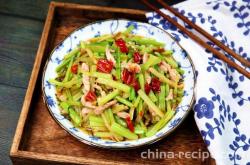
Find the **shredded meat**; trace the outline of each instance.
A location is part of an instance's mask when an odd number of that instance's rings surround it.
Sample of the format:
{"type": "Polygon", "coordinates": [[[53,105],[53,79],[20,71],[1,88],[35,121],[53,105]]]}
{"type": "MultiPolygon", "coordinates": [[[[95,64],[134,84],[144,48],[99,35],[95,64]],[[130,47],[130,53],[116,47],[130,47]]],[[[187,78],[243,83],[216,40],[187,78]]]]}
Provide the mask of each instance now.
{"type": "Polygon", "coordinates": [[[180,79],[181,78],[178,72],[176,71],[178,70],[172,69],[169,71],[170,77],[170,79],[175,80],[173,81],[178,82],[180,79]]]}
{"type": "Polygon", "coordinates": [[[130,117],[129,113],[125,112],[118,112],[117,115],[118,116],[121,118],[125,119],[129,117],[130,117]]]}
{"type": "Polygon", "coordinates": [[[173,90],[171,88],[168,95],[166,98],[167,101],[173,99],[173,90]]]}
{"type": "Polygon", "coordinates": [[[160,68],[160,69],[167,73],[169,72],[170,69],[171,71],[171,66],[164,61],[162,63],[161,61],[160,68]]]}
{"type": "Polygon", "coordinates": [[[92,108],[93,109],[97,107],[92,104],[92,103],[85,100],[85,96],[84,94],[81,98],[81,101],[82,105],[88,108],[92,108]]]}
{"type": "Polygon", "coordinates": [[[135,63],[127,63],[126,67],[130,72],[135,73],[139,73],[141,70],[141,68],[139,64],[135,63]]]}
{"type": "Polygon", "coordinates": [[[111,101],[102,106],[100,106],[94,109],[95,114],[100,114],[106,109],[117,103],[117,102],[118,101],[114,100],[112,101],[111,101]]]}
{"type": "Polygon", "coordinates": [[[106,56],[109,61],[111,61],[115,66],[116,62],[112,54],[111,55],[111,51],[108,47],[107,45],[106,50],[106,56]]]}
{"type": "Polygon", "coordinates": [[[94,88],[100,91],[101,95],[101,96],[105,96],[106,94],[104,90],[102,90],[102,89],[99,85],[95,84],[94,83],[93,88],[94,88]]]}
{"type": "Polygon", "coordinates": [[[152,79],[149,73],[147,72],[145,72],[145,78],[147,83],[150,84],[152,79]]]}
{"type": "Polygon", "coordinates": [[[162,63],[161,61],[160,68],[160,69],[167,73],[169,73],[170,77],[170,79],[176,82],[178,82],[180,79],[181,78],[178,72],[174,69],[172,69],[170,65],[163,61],[162,63]]]}
{"type": "Polygon", "coordinates": [[[91,110],[91,109],[85,107],[81,109],[83,110],[81,112],[83,117],[84,116],[92,111],[91,110]]]}
{"type": "Polygon", "coordinates": [[[149,57],[149,54],[145,53],[144,52],[143,59],[143,63],[146,63],[149,57]]]}

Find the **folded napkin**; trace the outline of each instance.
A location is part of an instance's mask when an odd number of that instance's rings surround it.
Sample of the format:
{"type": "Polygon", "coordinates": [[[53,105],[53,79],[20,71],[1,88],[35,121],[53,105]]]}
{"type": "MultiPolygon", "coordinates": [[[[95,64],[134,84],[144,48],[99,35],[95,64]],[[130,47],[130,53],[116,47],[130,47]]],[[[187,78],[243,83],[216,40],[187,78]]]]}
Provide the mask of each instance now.
{"type": "MultiPolygon", "coordinates": [[[[250,165],[250,80],[243,76],[234,69],[228,66],[222,61],[218,59],[184,34],[157,14],[153,12],[146,14],[149,23],[159,27],[165,30],[178,40],[191,57],[194,63],[197,75],[196,94],[196,102],[193,109],[195,113],[195,119],[201,134],[212,156],[219,165],[239,164],[250,165]]],[[[245,58],[250,59],[250,0],[189,0],[174,6],[178,11],[211,34],[220,41],[245,58]]],[[[174,19],[183,25],[183,22],[170,14],[174,19]]],[[[220,49],[210,42],[207,42],[218,50],[220,49]]],[[[164,12],[169,14],[167,11],[163,10],[164,12]]],[[[188,25],[184,25],[189,29],[188,25]]],[[[249,67],[247,70],[250,71],[249,67]]]]}

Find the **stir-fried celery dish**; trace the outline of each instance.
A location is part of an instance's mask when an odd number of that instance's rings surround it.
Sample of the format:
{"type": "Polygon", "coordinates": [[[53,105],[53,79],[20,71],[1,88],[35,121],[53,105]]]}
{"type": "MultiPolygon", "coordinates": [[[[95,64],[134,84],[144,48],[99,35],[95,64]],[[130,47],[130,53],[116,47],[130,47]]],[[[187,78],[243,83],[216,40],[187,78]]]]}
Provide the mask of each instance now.
{"type": "Polygon", "coordinates": [[[125,31],[114,34],[108,34],[99,36],[85,41],[81,41],[79,45],[66,55],[56,69],[57,77],[48,81],[56,87],[56,93],[61,113],[72,122],[74,126],[91,135],[108,140],[119,141],[133,140],[141,138],[153,136],[168,123],[175,113],[175,109],[182,99],[184,86],[182,77],[183,71],[175,60],[172,55],[172,50],[166,50],[164,44],[153,39],[140,36],[132,33],[134,27],[130,26],[125,31]]]}

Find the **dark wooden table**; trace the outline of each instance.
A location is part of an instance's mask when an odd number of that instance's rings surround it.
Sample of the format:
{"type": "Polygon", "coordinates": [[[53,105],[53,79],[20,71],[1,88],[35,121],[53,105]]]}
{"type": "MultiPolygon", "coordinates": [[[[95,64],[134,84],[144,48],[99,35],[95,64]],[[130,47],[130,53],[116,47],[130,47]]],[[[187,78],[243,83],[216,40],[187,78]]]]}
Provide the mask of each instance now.
{"type": "MultiPolygon", "coordinates": [[[[22,0],[18,1],[12,0],[0,0],[0,74],[0,165],[11,164],[9,157],[9,152],[21,108],[32,68],[45,20],[50,0],[22,0]]],[[[82,4],[86,4],[117,7],[142,9],[146,10],[147,8],[142,5],[139,0],[128,0],[124,1],[114,0],[60,0],[62,1],[82,4]]],[[[174,0],[168,3],[171,4],[177,3],[184,0],[174,0]]]]}

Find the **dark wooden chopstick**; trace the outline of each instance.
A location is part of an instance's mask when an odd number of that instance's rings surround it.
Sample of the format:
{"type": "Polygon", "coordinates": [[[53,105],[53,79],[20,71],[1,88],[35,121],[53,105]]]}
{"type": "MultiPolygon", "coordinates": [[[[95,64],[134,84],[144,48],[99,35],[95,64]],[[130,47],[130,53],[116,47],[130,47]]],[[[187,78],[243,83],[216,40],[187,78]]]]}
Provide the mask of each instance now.
{"type": "MultiPolygon", "coordinates": [[[[250,73],[245,70],[244,68],[238,65],[234,62],[228,58],[223,54],[219,51],[215,49],[200,38],[190,31],[188,30],[173,19],[169,16],[165,14],[156,7],[151,4],[146,0],[141,0],[144,4],[156,12],[169,22],[174,25],[183,32],[187,35],[192,39],[205,48],[211,52],[215,55],[220,59],[225,62],[229,65],[234,68],[239,72],[244,75],[249,79],[250,79],[250,73]]],[[[213,36],[210,37],[214,38],[213,36]]],[[[215,44],[217,45],[216,42],[215,44]]]]}
{"type": "Polygon", "coordinates": [[[161,0],[157,0],[164,8],[172,13],[186,23],[194,29],[200,33],[215,44],[230,55],[236,59],[244,65],[248,67],[250,67],[250,61],[249,61],[245,59],[223,44],[218,40],[210,34],[203,29],[192,22],[191,21],[181,14],[176,10],[171,7],[161,0]]]}

